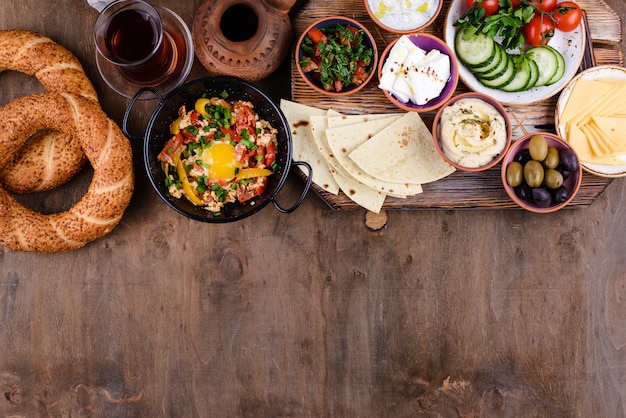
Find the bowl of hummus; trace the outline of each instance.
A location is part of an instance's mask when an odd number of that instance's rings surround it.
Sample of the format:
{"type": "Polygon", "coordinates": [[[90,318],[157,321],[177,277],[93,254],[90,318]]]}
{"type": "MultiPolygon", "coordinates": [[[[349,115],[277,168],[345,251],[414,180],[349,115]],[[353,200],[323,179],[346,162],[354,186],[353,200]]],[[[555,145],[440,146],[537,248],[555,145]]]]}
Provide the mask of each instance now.
{"type": "Polygon", "coordinates": [[[410,33],[423,30],[427,27],[436,19],[442,8],[443,0],[364,0],[365,7],[369,15],[374,22],[383,29],[389,32],[401,34],[410,33]]]}
{"type": "Polygon", "coordinates": [[[436,148],[442,157],[450,164],[460,170],[473,172],[486,170],[496,165],[504,156],[511,143],[512,131],[509,117],[503,106],[496,100],[486,95],[475,92],[471,92],[458,95],[449,100],[438,110],[433,121],[432,133],[436,148]]]}

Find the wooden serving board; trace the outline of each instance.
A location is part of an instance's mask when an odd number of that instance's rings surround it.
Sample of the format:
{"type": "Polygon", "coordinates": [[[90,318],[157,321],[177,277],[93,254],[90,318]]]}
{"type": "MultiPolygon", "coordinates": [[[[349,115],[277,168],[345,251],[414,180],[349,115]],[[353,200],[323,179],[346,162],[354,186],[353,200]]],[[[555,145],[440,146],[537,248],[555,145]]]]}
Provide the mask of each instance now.
{"type": "MultiPolygon", "coordinates": [[[[424,193],[404,199],[387,197],[382,209],[442,209],[517,208],[504,191],[500,177],[500,164],[492,169],[479,173],[456,172],[442,180],[423,185],[424,193]]],[[[613,46],[622,41],[620,17],[602,0],[578,0],[579,5],[585,10],[588,22],[587,32],[593,44],[586,50],[586,57],[581,67],[592,65],[611,64],[623,65],[623,54],[613,46]]],[[[359,92],[347,97],[331,98],[315,92],[307,86],[298,73],[292,56],[291,83],[293,100],[303,104],[325,109],[331,108],[346,114],[397,112],[397,108],[390,103],[378,87],[376,78],[359,92]]],[[[348,16],[362,22],[377,39],[377,45],[380,53],[397,36],[380,29],[371,19],[365,9],[364,0],[338,0],[330,2],[323,0],[310,0],[300,11],[294,23],[294,38],[298,38],[309,25],[319,18],[336,15],[348,16]]],[[[543,131],[554,132],[554,110],[559,95],[555,96],[540,103],[524,106],[506,106],[513,125],[513,139],[517,138],[527,133],[543,131]]],[[[567,208],[587,207],[607,188],[612,179],[595,176],[585,172],[580,191],[567,208]]],[[[335,195],[327,192],[313,184],[314,191],[333,209],[344,210],[361,208],[342,193],[335,195]]],[[[442,38],[445,18],[451,0],[444,0],[442,11],[436,20],[426,31],[442,38]]],[[[435,111],[422,114],[424,121],[430,129],[435,111]]],[[[467,91],[461,80],[456,93],[467,91]]]]}

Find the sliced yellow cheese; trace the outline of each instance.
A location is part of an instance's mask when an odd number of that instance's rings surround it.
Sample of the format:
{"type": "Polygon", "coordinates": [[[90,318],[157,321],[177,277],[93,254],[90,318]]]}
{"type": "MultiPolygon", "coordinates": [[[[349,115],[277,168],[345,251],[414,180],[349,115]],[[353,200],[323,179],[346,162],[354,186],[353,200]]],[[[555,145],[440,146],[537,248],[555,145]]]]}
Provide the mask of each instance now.
{"type": "Polygon", "coordinates": [[[601,141],[606,149],[607,154],[623,154],[626,150],[626,142],[615,141],[612,137],[608,136],[604,131],[598,124],[595,119],[592,119],[587,125],[594,133],[598,141],[601,141]]]}
{"type": "Polygon", "coordinates": [[[589,113],[589,109],[602,103],[604,97],[614,86],[607,83],[599,83],[594,80],[578,79],[574,85],[561,115],[561,123],[566,124],[578,116],[589,113]]]}
{"type": "Polygon", "coordinates": [[[559,124],[559,129],[564,129],[566,139],[575,148],[582,162],[602,164],[624,164],[624,161],[616,157],[626,154],[626,80],[620,79],[602,78],[597,80],[580,79],[576,82],[564,107],[559,124]]]}
{"type": "Polygon", "coordinates": [[[566,139],[576,151],[580,160],[585,163],[602,164],[623,164],[623,162],[614,156],[597,156],[592,152],[591,147],[585,134],[577,127],[572,126],[566,139]]]}
{"type": "Polygon", "coordinates": [[[622,117],[613,117],[593,116],[592,122],[601,132],[604,136],[606,140],[613,144],[614,151],[622,152],[626,152],[626,118],[622,117]]]}

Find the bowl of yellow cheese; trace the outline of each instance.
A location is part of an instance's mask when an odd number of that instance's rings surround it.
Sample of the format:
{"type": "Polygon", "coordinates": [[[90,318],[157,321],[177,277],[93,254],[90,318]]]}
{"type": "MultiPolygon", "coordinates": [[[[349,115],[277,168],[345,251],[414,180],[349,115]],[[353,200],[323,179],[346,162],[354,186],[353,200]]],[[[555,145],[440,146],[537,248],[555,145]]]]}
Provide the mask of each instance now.
{"type": "Polygon", "coordinates": [[[604,177],[620,177],[626,175],[626,110],[626,69],[618,66],[602,65],[587,69],[572,79],[560,94],[555,111],[555,127],[558,134],[573,147],[579,157],[583,169],[590,173],[604,177]]]}

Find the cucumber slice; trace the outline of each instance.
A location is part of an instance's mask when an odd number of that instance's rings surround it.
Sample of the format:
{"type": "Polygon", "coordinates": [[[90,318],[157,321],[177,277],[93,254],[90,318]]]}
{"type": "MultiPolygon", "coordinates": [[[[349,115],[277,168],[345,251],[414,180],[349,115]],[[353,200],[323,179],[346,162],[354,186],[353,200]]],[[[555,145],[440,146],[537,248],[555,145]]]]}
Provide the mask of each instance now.
{"type": "Polygon", "coordinates": [[[525,90],[531,79],[531,67],[528,62],[523,62],[523,63],[515,65],[515,74],[513,78],[506,84],[499,87],[502,90],[508,92],[515,92],[525,90]]]}
{"type": "Polygon", "coordinates": [[[496,55],[495,41],[493,37],[484,35],[479,33],[474,34],[466,40],[464,37],[465,29],[460,29],[455,38],[455,47],[458,58],[471,69],[483,67],[490,64],[496,55]]]}
{"type": "Polygon", "coordinates": [[[497,49],[501,51],[498,65],[490,71],[482,73],[475,72],[475,75],[479,78],[485,80],[493,80],[503,75],[507,71],[508,67],[508,54],[501,45],[497,44],[496,43],[497,49]]]}
{"type": "Polygon", "coordinates": [[[484,66],[472,67],[471,70],[474,74],[482,76],[488,74],[497,74],[505,69],[506,65],[506,61],[504,56],[506,52],[503,47],[499,44],[495,42],[495,47],[496,51],[494,56],[490,63],[485,64],[484,66]]]}
{"type": "Polygon", "coordinates": [[[529,60],[528,63],[531,71],[530,72],[531,75],[527,85],[525,86],[524,90],[527,90],[532,88],[535,87],[540,75],[540,71],[538,66],[536,62],[533,60],[529,60]]]}
{"type": "Polygon", "coordinates": [[[552,48],[540,47],[535,47],[528,50],[527,53],[537,65],[539,70],[539,77],[534,86],[544,86],[554,77],[559,67],[558,59],[552,48]]]}
{"type": "Polygon", "coordinates": [[[557,71],[554,75],[545,85],[550,85],[555,83],[559,81],[563,76],[565,72],[565,60],[562,54],[557,50],[551,46],[547,45],[543,48],[549,48],[555,55],[557,59],[558,63],[557,71]]]}
{"type": "Polygon", "coordinates": [[[489,79],[478,78],[481,83],[486,86],[492,88],[500,88],[505,85],[509,84],[516,74],[515,64],[512,57],[508,54],[505,55],[506,66],[506,70],[498,77],[494,79],[488,80],[489,79]]]}

